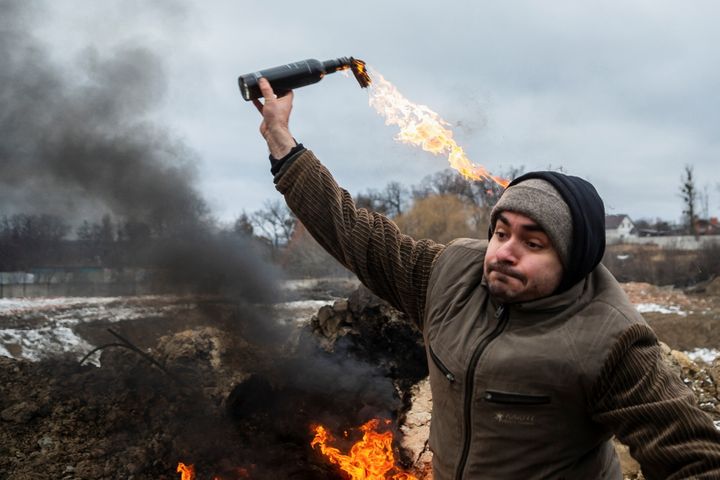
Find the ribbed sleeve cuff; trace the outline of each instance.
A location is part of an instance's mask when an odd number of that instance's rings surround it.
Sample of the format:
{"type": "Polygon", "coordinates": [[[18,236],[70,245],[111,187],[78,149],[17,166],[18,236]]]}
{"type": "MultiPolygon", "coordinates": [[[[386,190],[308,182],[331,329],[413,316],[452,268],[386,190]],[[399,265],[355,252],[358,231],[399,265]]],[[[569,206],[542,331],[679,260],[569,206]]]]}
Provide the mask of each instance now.
{"type": "Polygon", "coordinates": [[[296,144],[285,156],[280,159],[276,159],[271,155],[269,155],[269,159],[271,164],[271,173],[275,176],[282,168],[284,163],[289,159],[300,152],[305,150],[304,146],[300,142],[299,145],[296,141],[296,144]]]}

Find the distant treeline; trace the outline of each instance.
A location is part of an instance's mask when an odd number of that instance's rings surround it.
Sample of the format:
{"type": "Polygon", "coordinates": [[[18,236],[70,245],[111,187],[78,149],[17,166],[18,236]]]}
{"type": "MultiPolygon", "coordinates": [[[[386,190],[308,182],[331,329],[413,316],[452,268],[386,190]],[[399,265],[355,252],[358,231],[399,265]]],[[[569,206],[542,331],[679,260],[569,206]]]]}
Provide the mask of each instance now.
{"type": "Polygon", "coordinates": [[[149,227],[145,224],[136,222],[114,223],[109,215],[104,216],[99,222],[84,221],[74,231],[69,222],[57,215],[41,214],[21,214],[0,216],[0,271],[18,271],[41,267],[84,266],[110,267],[127,266],[136,262],[137,247],[148,243],[152,238],[149,227]]]}
{"type": "MultiPolygon", "coordinates": [[[[235,239],[251,243],[259,254],[294,275],[318,275],[338,273],[343,271],[313,240],[280,198],[265,202],[263,208],[250,213],[243,212],[230,224],[223,225],[205,215],[193,215],[193,220],[185,223],[171,221],[116,220],[109,214],[97,219],[88,219],[72,224],[70,220],[56,215],[23,213],[0,216],[0,271],[18,271],[46,267],[73,267],[84,266],[110,268],[140,267],[145,268],[164,266],[166,246],[183,243],[185,251],[214,248],[221,239],[224,248],[235,239]]],[[[469,182],[449,169],[426,177],[420,184],[408,188],[397,182],[389,182],[382,190],[370,189],[355,196],[358,206],[383,213],[394,219],[407,234],[420,238],[430,238],[443,243],[455,237],[485,235],[489,213],[502,190],[492,180],[469,182]]],[[[506,176],[512,178],[522,171],[514,168],[506,176]]]]}
{"type": "MultiPolygon", "coordinates": [[[[68,220],[55,215],[29,214],[0,215],[0,271],[19,271],[47,267],[160,268],[174,267],[190,258],[196,261],[195,271],[202,268],[201,261],[214,264],[222,271],[227,258],[252,250],[253,255],[281,267],[293,276],[312,276],[336,274],[345,272],[311,237],[280,198],[265,202],[262,208],[250,213],[243,212],[231,224],[222,224],[203,214],[191,215],[192,221],[163,221],[117,220],[109,215],[71,225],[68,220]]],[[[468,181],[448,169],[426,177],[417,185],[407,187],[397,182],[389,182],[383,189],[371,189],[355,195],[356,205],[385,214],[395,221],[403,232],[415,238],[429,238],[442,243],[461,237],[486,238],[490,212],[503,190],[492,181],[468,181]]],[[[629,260],[620,260],[608,254],[605,262],[620,279],[663,283],[688,284],[718,275],[717,252],[702,252],[690,259],[686,253],[665,252],[659,266],[650,268],[653,262],[641,261],[640,249],[632,252],[629,260]],[[672,259],[683,258],[681,269],[672,259]]],[[[664,220],[647,221],[642,219],[635,222],[644,228],[671,229],[673,225],[664,220]]],[[[503,176],[512,180],[523,172],[522,168],[509,170],[503,176]]]]}

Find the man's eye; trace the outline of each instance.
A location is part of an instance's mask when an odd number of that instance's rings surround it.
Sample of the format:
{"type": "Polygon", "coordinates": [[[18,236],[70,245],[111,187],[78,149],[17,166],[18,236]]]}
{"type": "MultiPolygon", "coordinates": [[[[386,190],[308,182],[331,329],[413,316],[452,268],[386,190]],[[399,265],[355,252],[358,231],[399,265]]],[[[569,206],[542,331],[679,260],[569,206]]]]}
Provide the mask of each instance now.
{"type": "Polygon", "coordinates": [[[539,243],[533,241],[529,241],[525,243],[527,243],[528,247],[535,250],[543,248],[543,245],[539,243]]]}
{"type": "Polygon", "coordinates": [[[506,236],[505,232],[499,231],[496,230],[495,235],[500,239],[504,239],[506,236]]]}

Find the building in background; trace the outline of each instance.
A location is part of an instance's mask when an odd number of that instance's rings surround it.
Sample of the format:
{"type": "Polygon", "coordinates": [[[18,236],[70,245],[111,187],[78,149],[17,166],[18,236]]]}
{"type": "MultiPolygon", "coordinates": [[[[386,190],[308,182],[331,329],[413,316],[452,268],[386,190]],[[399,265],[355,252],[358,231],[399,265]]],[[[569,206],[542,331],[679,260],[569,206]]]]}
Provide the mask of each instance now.
{"type": "Polygon", "coordinates": [[[720,222],[717,217],[712,217],[708,219],[695,219],[695,231],[697,235],[720,235],[720,222]]]}
{"type": "Polygon", "coordinates": [[[624,214],[618,214],[614,215],[606,215],[605,220],[605,226],[606,240],[608,244],[619,243],[626,241],[631,237],[637,237],[637,230],[634,224],[628,215],[624,214]]]}

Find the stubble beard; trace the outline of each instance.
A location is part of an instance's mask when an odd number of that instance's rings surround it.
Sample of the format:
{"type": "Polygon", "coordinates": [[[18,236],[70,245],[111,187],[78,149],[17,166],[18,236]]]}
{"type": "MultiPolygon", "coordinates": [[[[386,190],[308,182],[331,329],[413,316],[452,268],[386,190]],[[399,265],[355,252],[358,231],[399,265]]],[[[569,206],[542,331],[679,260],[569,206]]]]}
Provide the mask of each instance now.
{"type": "Polygon", "coordinates": [[[532,280],[522,273],[507,265],[495,262],[487,265],[485,269],[485,276],[490,294],[494,299],[502,303],[516,303],[532,301],[552,295],[561,279],[547,274],[532,278],[532,280]],[[491,272],[496,272],[500,274],[491,279],[491,272]],[[520,286],[514,286],[512,282],[516,282],[520,281],[520,286]]]}
{"type": "Polygon", "coordinates": [[[511,303],[520,301],[526,292],[528,281],[527,277],[519,271],[508,265],[497,262],[490,262],[485,269],[485,275],[491,296],[503,303],[511,303]],[[512,286],[511,282],[520,282],[520,286],[515,288],[512,286]],[[490,274],[496,271],[498,275],[494,275],[492,279],[490,274]]]}

